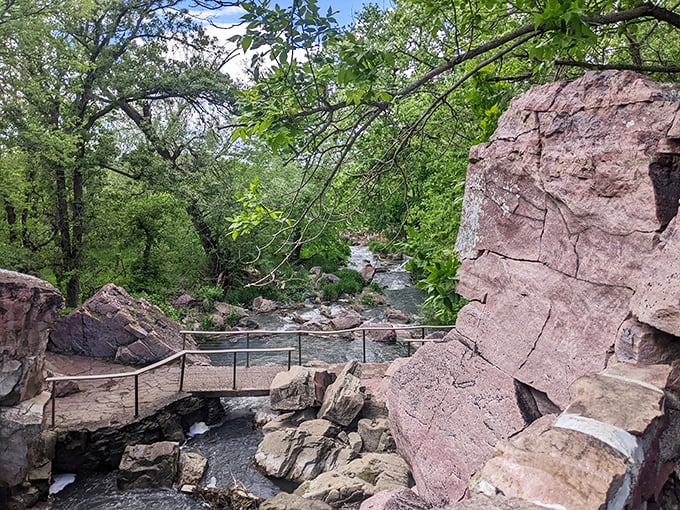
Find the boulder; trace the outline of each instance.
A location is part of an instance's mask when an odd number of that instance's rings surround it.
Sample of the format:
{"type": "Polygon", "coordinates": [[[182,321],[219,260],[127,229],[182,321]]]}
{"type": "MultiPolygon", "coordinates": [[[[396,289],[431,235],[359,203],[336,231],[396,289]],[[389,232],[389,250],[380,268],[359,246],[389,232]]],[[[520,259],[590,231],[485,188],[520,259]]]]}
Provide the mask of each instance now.
{"type": "Polygon", "coordinates": [[[54,456],[55,435],[43,429],[44,409],[50,398],[50,394],[45,392],[30,399],[22,401],[14,406],[0,406],[0,451],[2,451],[2,460],[0,464],[0,493],[5,489],[16,487],[27,481],[41,479],[38,474],[43,471],[42,481],[47,484],[51,476],[51,460],[54,456]]]}
{"type": "Polygon", "coordinates": [[[680,342],[678,338],[631,318],[624,321],[620,327],[616,338],[615,349],[616,358],[619,362],[623,362],[643,365],[665,363],[669,364],[680,357],[680,342]]]}
{"type": "Polygon", "coordinates": [[[385,317],[388,321],[402,324],[406,324],[411,321],[410,317],[404,312],[400,310],[392,309],[387,309],[384,313],[385,317]]]}
{"type": "Polygon", "coordinates": [[[380,492],[373,496],[363,501],[359,510],[429,510],[431,507],[412,490],[405,488],[400,488],[380,492]]]}
{"type": "Polygon", "coordinates": [[[184,448],[179,451],[178,478],[177,484],[180,488],[185,485],[191,485],[195,486],[199,484],[208,466],[208,461],[197,448],[184,448]]]}
{"type": "Polygon", "coordinates": [[[326,283],[328,283],[335,284],[340,282],[340,278],[336,275],[331,273],[323,273],[321,276],[320,280],[326,283]]]}
{"type": "Polygon", "coordinates": [[[469,302],[459,313],[455,329],[445,337],[448,343],[425,345],[393,376],[389,399],[391,428],[399,450],[412,466],[420,495],[431,504],[445,504],[461,499],[473,466],[490,458],[495,443],[518,433],[530,422],[545,413],[565,408],[575,396],[577,378],[603,370],[616,357],[648,363],[675,358],[677,350],[673,337],[680,335],[680,293],[677,214],[680,195],[678,86],[661,85],[644,76],[629,72],[588,73],[574,81],[537,86],[512,101],[489,142],[471,148],[461,224],[455,246],[461,262],[457,292],[469,302]]]}
{"type": "Polygon", "coordinates": [[[508,498],[501,496],[494,496],[490,497],[478,496],[471,499],[466,499],[459,502],[458,503],[432,509],[433,510],[543,510],[547,508],[522,499],[514,498],[508,498]]]}
{"type": "Polygon", "coordinates": [[[360,366],[357,361],[352,361],[347,363],[335,381],[327,388],[322,405],[318,413],[318,418],[327,419],[342,426],[348,426],[357,416],[363,407],[365,399],[365,394],[359,374],[360,366]]]}
{"type": "Polygon", "coordinates": [[[360,502],[381,491],[409,487],[410,478],[409,473],[409,468],[402,458],[395,454],[389,454],[369,453],[360,458],[332,471],[326,472],[312,480],[303,483],[293,492],[305,498],[323,501],[336,508],[340,508],[344,505],[360,502]]]}
{"type": "Polygon", "coordinates": [[[282,492],[271,498],[263,501],[258,510],[332,510],[332,507],[324,502],[306,499],[298,495],[282,492]]]}
{"type": "Polygon", "coordinates": [[[177,474],[179,458],[179,443],[166,441],[150,444],[128,445],[125,449],[120,463],[117,478],[118,489],[168,488],[172,487],[177,474]]]}
{"type": "Polygon", "coordinates": [[[388,420],[384,418],[368,419],[365,418],[358,421],[358,432],[361,437],[363,444],[363,450],[367,452],[379,452],[393,451],[396,447],[389,426],[388,420]]]}
{"type": "Polygon", "coordinates": [[[44,357],[50,329],[58,315],[58,311],[63,307],[63,299],[58,290],[48,283],[35,277],[11,271],[0,269],[0,406],[12,406],[23,400],[30,399],[42,393],[44,357]]]}
{"type": "MultiPolygon", "coordinates": [[[[178,324],[170,319],[156,306],[143,299],[132,298],[124,289],[108,283],[80,307],[57,321],[51,334],[48,348],[51,352],[110,359],[123,364],[142,365],[158,361],[182,349],[183,341],[178,324]]],[[[186,349],[195,349],[196,345],[191,336],[186,336],[186,349]]]]}
{"type": "Polygon", "coordinates": [[[657,495],[667,476],[659,456],[659,441],[666,424],[664,412],[664,390],[667,386],[671,369],[668,365],[635,366],[617,363],[600,373],[582,377],[574,383],[575,398],[556,420],[542,419],[509,440],[498,442],[494,456],[473,479],[470,492],[491,495],[499,493],[508,497],[521,498],[550,508],[641,508],[657,495]]]}
{"type": "Polygon", "coordinates": [[[251,306],[252,310],[258,313],[266,313],[273,312],[281,308],[281,304],[271,300],[258,296],[253,301],[251,306]]]}
{"type": "Polygon", "coordinates": [[[370,341],[382,343],[395,343],[397,340],[397,336],[396,332],[393,328],[392,324],[386,323],[374,323],[368,324],[362,324],[366,329],[366,336],[370,341]]]}
{"type": "Polygon", "coordinates": [[[288,411],[302,410],[311,407],[318,407],[322,404],[327,387],[333,382],[334,375],[327,370],[297,366],[292,366],[290,370],[278,373],[270,385],[270,404],[272,410],[288,411]]]}
{"type": "Polygon", "coordinates": [[[376,270],[371,264],[367,264],[362,268],[358,271],[363,278],[366,283],[368,283],[372,282],[376,272],[376,270]]]}
{"type": "Polygon", "coordinates": [[[352,310],[348,310],[344,309],[336,318],[331,319],[331,323],[334,329],[339,330],[343,330],[355,328],[359,326],[364,322],[360,314],[352,310]]]}
{"type": "Polygon", "coordinates": [[[354,457],[354,453],[349,444],[338,437],[339,430],[336,425],[326,420],[317,419],[304,422],[297,428],[283,428],[266,433],[255,454],[255,463],[269,476],[300,482],[312,479],[324,472],[331,470],[340,465],[344,465],[354,457]]]}

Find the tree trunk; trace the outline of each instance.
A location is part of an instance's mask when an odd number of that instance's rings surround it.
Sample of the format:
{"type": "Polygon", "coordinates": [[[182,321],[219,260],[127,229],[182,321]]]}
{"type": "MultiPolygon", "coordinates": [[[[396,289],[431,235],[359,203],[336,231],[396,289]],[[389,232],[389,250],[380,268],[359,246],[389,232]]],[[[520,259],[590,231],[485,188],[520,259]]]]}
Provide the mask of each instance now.
{"type": "Polygon", "coordinates": [[[200,242],[208,259],[208,274],[215,282],[224,277],[222,274],[224,270],[220,255],[218,240],[204,219],[196,203],[194,202],[188,206],[186,210],[190,217],[193,225],[199,237],[200,242]]]}

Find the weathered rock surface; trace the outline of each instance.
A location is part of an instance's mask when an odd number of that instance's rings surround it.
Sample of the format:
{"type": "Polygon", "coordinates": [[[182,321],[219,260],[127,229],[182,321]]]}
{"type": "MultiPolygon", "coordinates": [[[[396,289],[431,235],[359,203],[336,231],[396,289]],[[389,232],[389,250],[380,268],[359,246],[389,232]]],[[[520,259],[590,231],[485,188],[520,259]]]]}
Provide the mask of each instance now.
{"type": "MultiPolygon", "coordinates": [[[[53,352],[111,359],[124,364],[148,364],[162,359],[182,349],[183,341],[179,326],[173,321],[166,317],[160,309],[143,299],[134,299],[123,289],[109,283],[69,315],[58,320],[50,337],[48,348],[53,352]]],[[[188,337],[186,348],[190,349],[196,346],[192,338],[188,337]]]]}
{"type": "Polygon", "coordinates": [[[270,385],[270,405],[272,410],[289,411],[301,410],[322,405],[327,387],[334,381],[334,375],[326,370],[299,366],[292,366],[290,370],[278,373],[270,385]]]}
{"type": "Polygon", "coordinates": [[[398,449],[412,466],[420,495],[433,505],[456,501],[462,496],[474,465],[490,458],[493,444],[522,430],[525,425],[551,409],[564,408],[576,394],[575,379],[601,370],[616,356],[628,360],[659,362],[675,357],[674,338],[680,334],[680,291],[677,214],[680,195],[680,144],[678,87],[659,84],[631,72],[588,73],[578,80],[535,87],[512,102],[489,142],[471,149],[462,219],[456,246],[462,262],[458,292],[470,302],[459,312],[456,329],[447,336],[448,343],[424,346],[394,376],[389,398],[390,418],[398,449]]]}
{"type": "Polygon", "coordinates": [[[283,428],[266,433],[255,454],[255,462],[267,475],[299,482],[312,479],[323,473],[348,462],[356,455],[348,443],[340,439],[338,427],[329,421],[320,419],[302,422],[297,428],[283,428]]]}
{"type": "Polygon", "coordinates": [[[324,473],[312,480],[304,483],[295,490],[295,494],[299,495],[305,498],[323,501],[336,508],[340,508],[344,505],[359,502],[381,491],[408,487],[410,480],[408,467],[402,458],[395,454],[386,454],[370,453],[335,470],[324,473]]]}
{"type": "Polygon", "coordinates": [[[326,419],[343,426],[348,426],[357,416],[363,407],[365,399],[365,395],[360,377],[360,373],[361,367],[357,361],[349,361],[335,380],[326,390],[323,403],[318,413],[318,418],[326,419]]]}
{"type": "Polygon", "coordinates": [[[195,486],[199,484],[208,466],[208,461],[197,448],[189,448],[187,449],[181,449],[179,453],[178,475],[177,480],[177,486],[181,487],[187,485],[191,485],[195,486]]]}
{"type": "Polygon", "coordinates": [[[541,419],[508,441],[500,441],[496,446],[495,456],[487,462],[471,483],[471,492],[492,495],[497,493],[534,502],[546,507],[579,508],[639,508],[657,494],[667,476],[659,456],[659,440],[666,423],[664,412],[664,394],[671,368],[667,365],[636,366],[617,364],[600,373],[581,378],[574,383],[575,398],[557,420],[541,419]]]}
{"type": "Polygon", "coordinates": [[[30,399],[23,401],[15,406],[0,407],[0,450],[1,454],[0,469],[0,495],[3,491],[19,486],[25,481],[41,481],[48,484],[51,474],[51,460],[54,456],[55,436],[43,428],[44,416],[44,409],[49,399],[49,393],[42,393],[30,399]]]}
{"type": "Polygon", "coordinates": [[[0,269],[0,406],[11,406],[40,394],[42,390],[44,356],[48,339],[49,331],[58,315],[58,311],[63,305],[63,299],[57,289],[48,283],[35,277],[11,271],[0,269]]]}
{"type": "Polygon", "coordinates": [[[393,451],[396,447],[389,427],[389,423],[387,419],[383,418],[368,419],[364,418],[359,421],[357,427],[358,432],[361,437],[364,451],[369,452],[382,452],[393,451]]]}
{"type": "Polygon", "coordinates": [[[177,473],[179,457],[179,443],[166,441],[145,445],[130,445],[126,447],[120,463],[117,479],[118,489],[169,488],[173,486],[177,473]]]}
{"type": "Polygon", "coordinates": [[[54,455],[55,436],[44,428],[44,411],[50,395],[43,391],[45,355],[49,332],[63,304],[63,299],[57,290],[47,282],[28,275],[0,269],[0,506],[9,508],[22,509],[33,505],[41,499],[46,498],[51,476],[51,461],[54,455]]]}
{"type": "Polygon", "coordinates": [[[331,506],[323,502],[314,500],[310,500],[294,494],[290,494],[282,492],[273,497],[265,501],[260,505],[259,510],[332,510],[331,506]]]}
{"type": "Polygon", "coordinates": [[[360,510],[429,510],[431,507],[411,490],[403,488],[379,492],[361,503],[360,510]]]}

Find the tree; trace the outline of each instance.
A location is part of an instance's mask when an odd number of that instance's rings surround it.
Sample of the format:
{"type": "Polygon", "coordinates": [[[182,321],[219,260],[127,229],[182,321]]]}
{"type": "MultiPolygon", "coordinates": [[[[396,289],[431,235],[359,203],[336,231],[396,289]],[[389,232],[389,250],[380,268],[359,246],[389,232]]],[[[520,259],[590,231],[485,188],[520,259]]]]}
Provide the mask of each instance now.
{"type": "MultiPolygon", "coordinates": [[[[65,286],[67,307],[77,305],[80,298],[80,273],[83,267],[89,204],[97,192],[97,176],[104,168],[117,170],[116,149],[108,135],[125,114],[143,131],[150,122],[155,103],[179,98],[198,108],[202,101],[224,106],[230,102],[231,82],[221,69],[229,54],[208,37],[177,0],[96,0],[85,3],[59,2],[14,18],[17,30],[2,30],[3,43],[1,76],[3,84],[3,118],[12,120],[5,128],[5,148],[22,150],[36,159],[37,172],[49,184],[50,216],[59,257],[54,265],[57,281],[65,286]]],[[[151,142],[172,161],[174,156],[160,138],[151,142]]],[[[15,11],[14,4],[5,10],[15,11]]]]}
{"type": "MultiPolygon", "coordinates": [[[[269,8],[269,2],[244,2],[246,31],[239,39],[243,49],[260,52],[253,58],[255,86],[244,95],[243,115],[235,135],[262,137],[276,150],[305,163],[307,175],[323,175],[324,184],[304,213],[329,200],[330,192],[349,167],[361,169],[353,173],[366,189],[389,172],[403,173],[413,155],[412,147],[433,134],[428,126],[446,119],[462,145],[481,141],[493,131],[497,119],[510,97],[529,86],[588,68],[623,68],[656,73],[660,78],[672,79],[678,72],[680,14],[676,4],[577,0],[515,1],[479,0],[462,3],[449,0],[396,0],[394,8],[382,13],[375,5],[365,8],[354,26],[345,31],[336,27],[331,13],[321,14],[315,0],[294,1],[288,8],[269,8]]],[[[303,241],[295,236],[287,238],[292,246],[303,241]]],[[[295,231],[296,220],[286,233],[295,231]]]]}

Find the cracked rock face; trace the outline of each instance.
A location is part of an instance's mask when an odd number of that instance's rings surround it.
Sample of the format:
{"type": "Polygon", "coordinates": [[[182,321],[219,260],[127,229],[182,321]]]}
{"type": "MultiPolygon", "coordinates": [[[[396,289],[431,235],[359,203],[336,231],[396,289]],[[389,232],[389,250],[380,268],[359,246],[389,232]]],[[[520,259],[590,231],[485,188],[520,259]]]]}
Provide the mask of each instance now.
{"type": "MultiPolygon", "coordinates": [[[[183,342],[179,327],[175,322],[166,317],[159,308],[142,299],[133,299],[124,289],[108,283],[80,307],[67,316],[57,321],[51,334],[48,349],[53,352],[111,359],[120,363],[141,365],[156,362],[182,349],[183,342]]],[[[191,337],[187,337],[186,349],[195,349],[196,345],[191,337]]]]}
{"type": "Polygon", "coordinates": [[[574,396],[574,380],[605,368],[616,355],[625,355],[625,362],[668,363],[668,347],[676,352],[680,334],[680,227],[677,216],[680,193],[680,95],[677,87],[663,85],[631,72],[588,73],[578,80],[535,87],[512,102],[489,142],[471,148],[461,226],[456,246],[462,262],[458,292],[468,300],[445,344],[428,344],[395,373],[389,396],[390,420],[398,448],[411,464],[419,492],[431,505],[456,501],[462,496],[472,473],[491,456],[495,442],[513,435],[548,409],[562,410],[574,396]]]}

